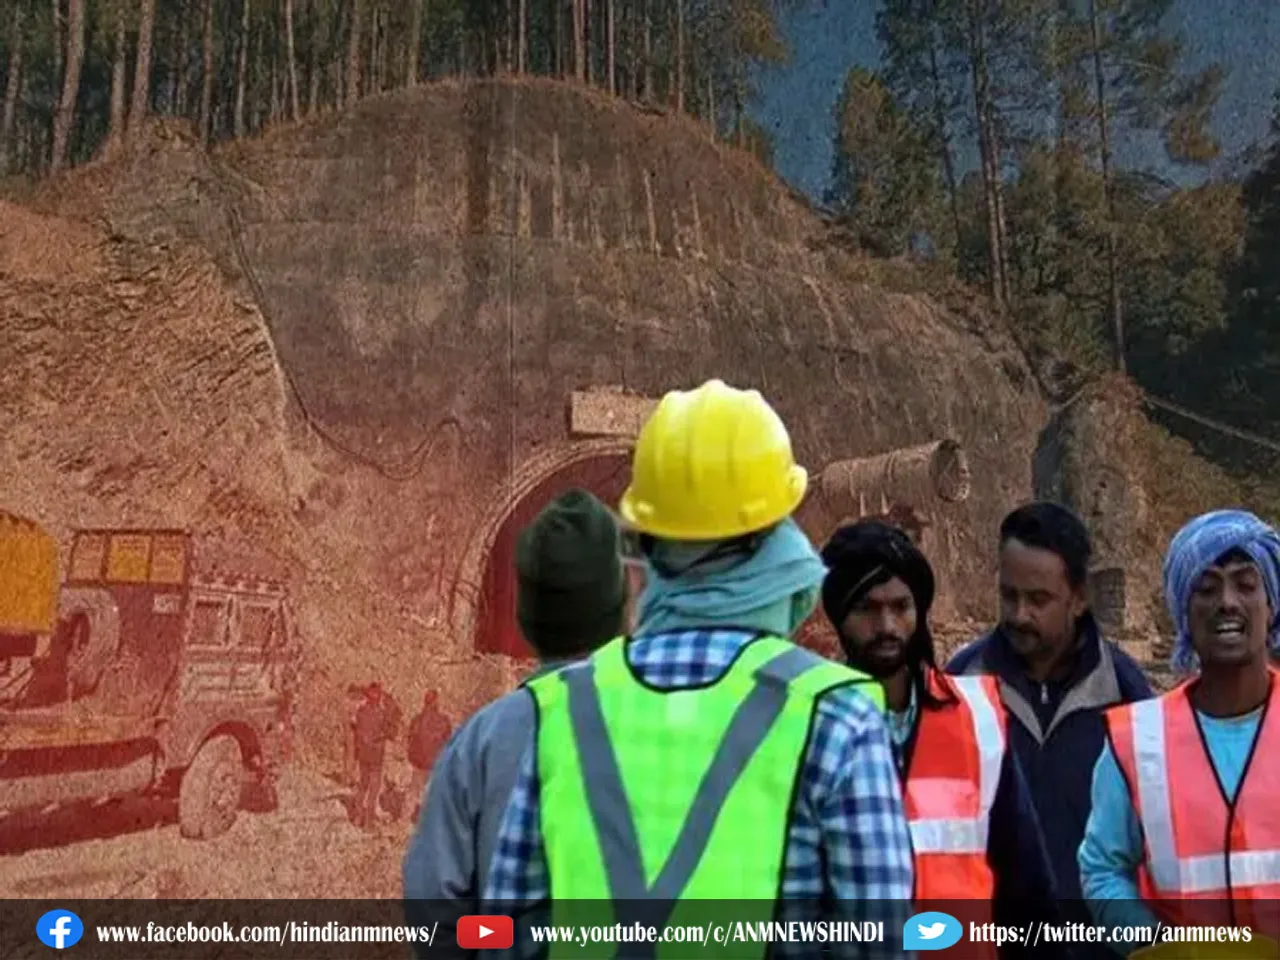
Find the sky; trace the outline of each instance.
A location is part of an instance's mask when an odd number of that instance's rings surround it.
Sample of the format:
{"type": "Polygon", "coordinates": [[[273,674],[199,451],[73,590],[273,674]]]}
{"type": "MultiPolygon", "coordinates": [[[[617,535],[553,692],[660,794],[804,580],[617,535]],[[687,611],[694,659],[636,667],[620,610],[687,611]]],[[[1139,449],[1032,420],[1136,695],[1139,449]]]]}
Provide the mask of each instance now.
{"type": "MultiPolygon", "coordinates": [[[[776,167],[785,180],[819,201],[829,179],[832,155],[833,112],[845,75],[856,64],[873,70],[879,67],[879,45],[875,36],[876,0],[820,0],[783,20],[793,52],[789,65],[761,72],[757,80],[760,93],[751,115],[774,136],[776,167]]],[[[1196,70],[1216,61],[1229,71],[1214,117],[1214,128],[1226,155],[1233,155],[1266,136],[1280,79],[1280,0],[1175,0],[1168,26],[1183,36],[1186,67],[1196,70]]],[[[1180,171],[1170,169],[1149,141],[1126,150],[1117,146],[1117,156],[1124,165],[1151,168],[1180,180],[1180,171]]]]}

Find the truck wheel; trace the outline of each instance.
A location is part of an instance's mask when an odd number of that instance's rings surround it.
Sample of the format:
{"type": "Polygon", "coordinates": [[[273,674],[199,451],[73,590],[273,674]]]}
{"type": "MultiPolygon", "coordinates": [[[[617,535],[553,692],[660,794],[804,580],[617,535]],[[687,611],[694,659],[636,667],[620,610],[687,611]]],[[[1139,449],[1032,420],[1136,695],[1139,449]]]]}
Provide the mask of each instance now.
{"type": "Polygon", "coordinates": [[[182,836],[195,839],[210,839],[226,832],[234,823],[239,808],[243,771],[243,763],[239,744],[233,736],[219,734],[203,744],[182,779],[179,789],[179,825],[182,836]]]}

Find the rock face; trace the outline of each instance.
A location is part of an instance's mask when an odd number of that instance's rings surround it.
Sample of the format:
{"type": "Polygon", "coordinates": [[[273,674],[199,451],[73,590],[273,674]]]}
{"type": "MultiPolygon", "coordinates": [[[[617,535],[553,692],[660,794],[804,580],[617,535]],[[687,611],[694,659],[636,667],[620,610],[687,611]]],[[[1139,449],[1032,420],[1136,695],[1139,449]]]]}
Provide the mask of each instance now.
{"type": "Polygon", "coordinates": [[[1142,393],[1126,379],[1113,374],[1084,389],[1049,417],[1033,460],[1036,495],[1069,504],[1083,517],[1091,532],[1095,554],[1091,575],[1095,609],[1112,636],[1123,643],[1144,663],[1154,684],[1166,685],[1173,679],[1166,669],[1172,630],[1161,583],[1161,567],[1169,542],[1182,525],[1200,512],[1246,502],[1249,494],[1238,482],[1195,454],[1187,441],[1175,439],[1145,416],[1142,393]]]}
{"type": "Polygon", "coordinates": [[[424,685],[441,685],[456,715],[513,681],[511,662],[484,654],[509,602],[509,552],[514,526],[571,481],[613,496],[625,480],[626,437],[578,439],[567,428],[571,392],[611,384],[649,397],[714,376],[763,391],[790,425],[798,457],[816,473],[827,463],[953,437],[964,447],[973,471],[970,497],[931,511],[935,559],[942,572],[941,612],[984,617],[992,607],[995,528],[1004,512],[1031,494],[1031,458],[1046,411],[1021,354],[995,321],[960,317],[930,299],[876,288],[868,264],[823,247],[821,222],[751,158],[715,144],[692,122],[643,114],[623,103],[554,82],[487,82],[418,88],[368,100],[352,110],[205,153],[171,132],[117,166],[75,172],[30,202],[46,215],[107,222],[111,231],[63,224],[98,271],[41,276],[7,245],[2,306],[25,325],[20,357],[0,340],[0,358],[49,385],[26,395],[7,369],[0,396],[25,427],[1,438],[4,505],[54,525],[130,518],[216,527],[227,497],[246,497],[236,534],[282,553],[296,575],[300,623],[312,646],[314,730],[335,726],[331,710],[347,680],[378,676],[412,706],[424,685]],[[110,324],[88,306],[72,331],[64,304],[102,295],[113,264],[129,258],[153,265],[114,289],[110,324]]]}

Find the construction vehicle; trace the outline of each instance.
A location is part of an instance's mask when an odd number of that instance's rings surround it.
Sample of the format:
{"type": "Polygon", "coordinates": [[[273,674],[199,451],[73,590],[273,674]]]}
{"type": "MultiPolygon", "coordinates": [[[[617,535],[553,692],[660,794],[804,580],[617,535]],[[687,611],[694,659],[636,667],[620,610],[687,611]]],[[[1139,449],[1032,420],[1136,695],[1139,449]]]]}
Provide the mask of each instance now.
{"type": "Polygon", "coordinates": [[[275,775],[290,755],[296,652],[285,587],[279,582],[235,576],[194,574],[192,536],[183,530],[84,529],[74,534],[65,581],[57,585],[57,543],[32,522],[0,513],[0,815],[140,793],[177,797],[180,832],[190,838],[212,838],[232,827],[247,787],[274,793],[275,775]]]}

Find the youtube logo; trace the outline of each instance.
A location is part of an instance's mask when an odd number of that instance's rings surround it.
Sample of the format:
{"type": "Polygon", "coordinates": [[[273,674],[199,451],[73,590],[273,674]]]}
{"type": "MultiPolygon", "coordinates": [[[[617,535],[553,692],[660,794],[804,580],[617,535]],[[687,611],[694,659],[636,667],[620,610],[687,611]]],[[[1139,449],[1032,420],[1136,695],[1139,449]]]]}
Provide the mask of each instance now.
{"type": "Polygon", "coordinates": [[[457,925],[457,943],[460,948],[469,950],[484,949],[507,949],[513,945],[514,935],[514,924],[512,918],[506,916],[490,915],[469,915],[459,918],[457,925]]]}

